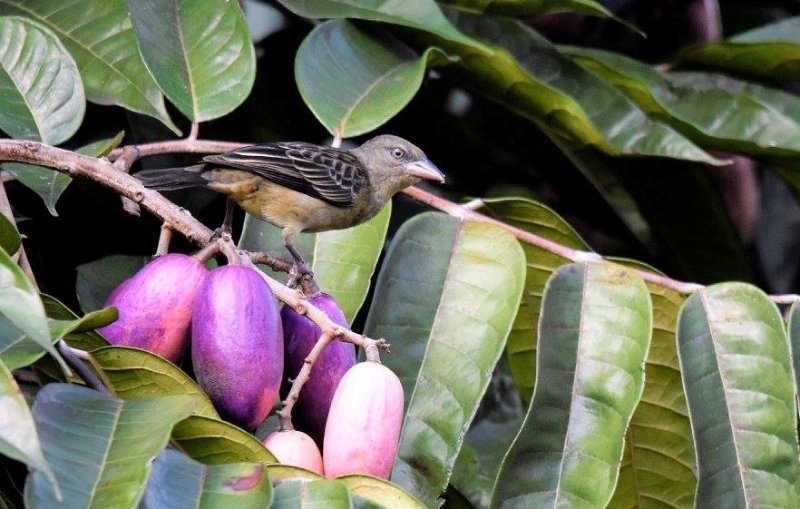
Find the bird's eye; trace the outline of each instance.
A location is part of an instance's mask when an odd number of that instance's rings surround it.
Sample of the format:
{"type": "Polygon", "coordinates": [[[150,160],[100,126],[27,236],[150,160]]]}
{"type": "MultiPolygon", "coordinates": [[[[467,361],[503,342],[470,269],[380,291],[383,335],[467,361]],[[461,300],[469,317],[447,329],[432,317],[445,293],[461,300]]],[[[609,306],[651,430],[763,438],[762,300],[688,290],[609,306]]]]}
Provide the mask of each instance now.
{"type": "Polygon", "coordinates": [[[405,155],[405,151],[399,147],[395,147],[397,148],[392,149],[392,156],[397,159],[402,159],[405,155]]]}

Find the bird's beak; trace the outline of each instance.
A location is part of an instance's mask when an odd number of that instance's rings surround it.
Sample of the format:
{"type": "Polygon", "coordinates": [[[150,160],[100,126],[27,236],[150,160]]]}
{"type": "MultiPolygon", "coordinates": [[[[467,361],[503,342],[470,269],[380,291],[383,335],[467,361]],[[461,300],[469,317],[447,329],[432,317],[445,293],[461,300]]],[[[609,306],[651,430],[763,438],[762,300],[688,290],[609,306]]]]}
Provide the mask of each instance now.
{"type": "Polygon", "coordinates": [[[406,164],[404,166],[407,173],[421,179],[438,181],[440,183],[445,183],[445,176],[431,161],[426,158],[406,164]]]}

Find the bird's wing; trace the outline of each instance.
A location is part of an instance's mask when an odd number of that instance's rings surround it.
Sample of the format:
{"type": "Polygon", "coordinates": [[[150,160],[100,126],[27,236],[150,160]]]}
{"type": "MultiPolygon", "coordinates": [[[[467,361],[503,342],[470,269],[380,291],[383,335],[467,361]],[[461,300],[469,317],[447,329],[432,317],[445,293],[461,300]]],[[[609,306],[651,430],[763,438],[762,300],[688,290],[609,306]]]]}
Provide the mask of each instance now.
{"type": "Polygon", "coordinates": [[[275,183],[323,200],[335,206],[344,207],[351,205],[356,195],[368,182],[367,173],[357,158],[345,150],[294,142],[253,145],[222,154],[207,156],[202,160],[216,165],[248,171],[263,177],[275,183]]]}

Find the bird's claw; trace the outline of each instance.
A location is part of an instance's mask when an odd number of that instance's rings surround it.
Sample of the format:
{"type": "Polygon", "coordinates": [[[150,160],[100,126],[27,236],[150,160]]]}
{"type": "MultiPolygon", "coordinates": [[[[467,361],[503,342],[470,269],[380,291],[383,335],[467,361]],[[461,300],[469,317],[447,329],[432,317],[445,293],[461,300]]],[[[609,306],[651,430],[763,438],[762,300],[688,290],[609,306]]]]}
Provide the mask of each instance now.
{"type": "Polygon", "coordinates": [[[307,282],[313,282],[314,274],[307,262],[303,261],[295,261],[292,266],[288,274],[289,276],[287,284],[290,288],[295,288],[299,284],[305,287],[307,282]]]}
{"type": "Polygon", "coordinates": [[[215,229],[213,232],[210,241],[214,241],[223,237],[224,236],[230,236],[232,233],[232,226],[223,224],[215,229]]]}

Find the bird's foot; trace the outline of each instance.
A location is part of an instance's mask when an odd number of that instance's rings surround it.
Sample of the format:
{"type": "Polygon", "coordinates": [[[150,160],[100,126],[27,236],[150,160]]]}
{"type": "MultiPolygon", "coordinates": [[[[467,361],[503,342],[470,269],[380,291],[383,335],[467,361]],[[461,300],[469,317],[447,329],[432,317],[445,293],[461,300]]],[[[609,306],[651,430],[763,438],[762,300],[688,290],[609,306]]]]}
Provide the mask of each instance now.
{"type": "Polygon", "coordinates": [[[224,236],[232,236],[232,226],[224,224],[217,228],[213,231],[210,241],[214,241],[223,237],[224,236]]]}
{"type": "Polygon", "coordinates": [[[304,288],[308,283],[313,282],[314,275],[309,264],[305,261],[300,260],[293,263],[289,273],[289,277],[286,284],[291,288],[295,288],[299,285],[304,288]]]}

